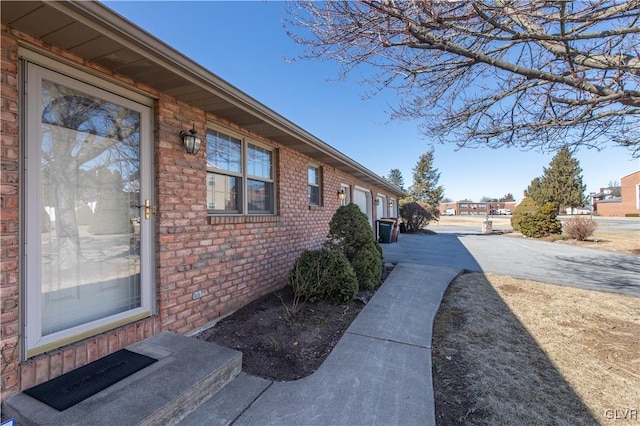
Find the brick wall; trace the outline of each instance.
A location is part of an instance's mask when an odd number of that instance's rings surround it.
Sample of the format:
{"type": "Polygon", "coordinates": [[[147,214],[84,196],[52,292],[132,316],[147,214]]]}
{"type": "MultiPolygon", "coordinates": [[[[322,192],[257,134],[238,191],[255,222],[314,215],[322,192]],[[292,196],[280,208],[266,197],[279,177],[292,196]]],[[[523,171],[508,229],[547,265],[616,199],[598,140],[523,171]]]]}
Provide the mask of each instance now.
{"type": "Polygon", "coordinates": [[[249,302],[286,284],[288,270],[301,252],[321,245],[328,231],[328,224],[339,204],[337,192],[342,184],[369,188],[373,194],[390,194],[322,163],[322,206],[308,207],[307,168],[312,160],[304,155],[224,121],[135,82],[19,33],[2,26],[1,75],[2,93],[0,162],[2,169],[0,188],[1,227],[1,252],[0,289],[2,293],[1,343],[2,350],[1,399],[60,375],[110,353],[165,330],[181,333],[190,333],[206,327],[218,318],[230,313],[249,302]],[[20,184],[17,71],[17,37],[58,54],[83,67],[91,68],[146,92],[158,101],[154,107],[156,207],[155,223],[156,239],[156,291],[157,315],[22,361],[18,350],[20,306],[19,242],[20,212],[18,189],[20,184]],[[207,122],[214,122],[231,128],[276,149],[276,182],[277,216],[209,217],[206,210],[206,146],[195,156],[186,153],[177,135],[194,124],[202,135],[207,122]],[[201,291],[203,297],[193,300],[194,291],[201,291]]]}
{"type": "Polygon", "coordinates": [[[17,41],[6,34],[3,26],[0,48],[0,100],[1,104],[0,123],[0,233],[0,302],[0,346],[2,358],[0,359],[1,371],[2,401],[6,394],[15,393],[19,387],[20,377],[17,363],[19,331],[19,272],[19,162],[17,67],[16,57],[17,53],[17,41]]]}
{"type": "Polygon", "coordinates": [[[597,204],[597,214],[600,216],[624,216],[628,214],[636,214],[640,213],[636,199],[637,196],[636,187],[640,182],[640,170],[629,175],[625,176],[621,179],[621,200],[618,202],[607,202],[599,201],[597,204]]]}

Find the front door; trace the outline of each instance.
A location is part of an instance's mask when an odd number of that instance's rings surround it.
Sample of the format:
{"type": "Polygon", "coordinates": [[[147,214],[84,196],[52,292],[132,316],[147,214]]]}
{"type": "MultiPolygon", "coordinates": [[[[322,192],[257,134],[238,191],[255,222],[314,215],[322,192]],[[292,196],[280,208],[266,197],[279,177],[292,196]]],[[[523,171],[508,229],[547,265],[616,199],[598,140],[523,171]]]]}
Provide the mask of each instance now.
{"type": "Polygon", "coordinates": [[[29,63],[26,67],[26,104],[25,219],[25,282],[26,296],[25,328],[27,356],[32,356],[90,336],[152,314],[152,251],[153,209],[151,169],[152,144],[150,107],[60,73],[29,63]]]}
{"type": "Polygon", "coordinates": [[[381,219],[387,217],[388,217],[386,213],[387,209],[387,197],[383,195],[378,195],[376,201],[376,217],[377,219],[381,219]]]}

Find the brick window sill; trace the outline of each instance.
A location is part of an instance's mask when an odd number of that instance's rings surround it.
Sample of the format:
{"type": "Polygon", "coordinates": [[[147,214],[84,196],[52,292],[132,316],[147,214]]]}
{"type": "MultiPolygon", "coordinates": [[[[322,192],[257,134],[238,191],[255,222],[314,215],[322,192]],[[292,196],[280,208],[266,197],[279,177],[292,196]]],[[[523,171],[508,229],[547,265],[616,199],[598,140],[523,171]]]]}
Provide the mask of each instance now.
{"type": "Polygon", "coordinates": [[[308,206],[309,210],[322,210],[323,208],[322,206],[316,205],[310,205],[308,206]]]}
{"type": "Polygon", "coordinates": [[[227,224],[257,223],[271,223],[280,222],[280,215],[239,215],[237,216],[209,216],[208,219],[210,225],[227,224]]]}

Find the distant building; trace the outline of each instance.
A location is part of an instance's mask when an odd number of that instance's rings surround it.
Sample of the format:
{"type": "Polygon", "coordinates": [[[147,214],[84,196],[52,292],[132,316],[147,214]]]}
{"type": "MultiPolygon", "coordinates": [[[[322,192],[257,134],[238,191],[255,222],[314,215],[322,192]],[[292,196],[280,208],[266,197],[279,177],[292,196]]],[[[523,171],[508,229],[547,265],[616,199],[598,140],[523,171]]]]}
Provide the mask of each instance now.
{"type": "Polygon", "coordinates": [[[592,209],[594,213],[600,216],[631,216],[640,214],[640,169],[621,178],[620,183],[620,196],[613,196],[612,188],[601,188],[599,193],[592,195],[592,209]]]}
{"type": "Polygon", "coordinates": [[[475,202],[467,200],[463,200],[455,202],[448,202],[440,203],[439,208],[441,216],[466,215],[466,216],[481,215],[486,216],[489,215],[495,215],[508,214],[514,210],[517,204],[517,201],[495,202],[475,202]]]}

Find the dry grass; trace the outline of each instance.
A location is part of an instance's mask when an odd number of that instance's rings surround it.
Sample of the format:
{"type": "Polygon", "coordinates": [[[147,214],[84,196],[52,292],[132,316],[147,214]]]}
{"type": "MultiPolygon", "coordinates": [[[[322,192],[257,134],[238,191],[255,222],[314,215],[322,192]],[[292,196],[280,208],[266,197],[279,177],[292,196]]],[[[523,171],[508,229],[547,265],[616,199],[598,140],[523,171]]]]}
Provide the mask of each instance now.
{"type": "Polygon", "coordinates": [[[619,424],[638,424],[640,412],[640,298],[578,289],[479,273],[462,275],[452,283],[445,296],[434,327],[433,355],[434,359],[434,385],[436,396],[436,413],[439,424],[548,424],[563,425],[610,423],[612,415],[618,416],[619,424]]]}
{"type": "MultiPolygon", "coordinates": [[[[439,424],[592,424],[640,424],[640,298],[580,289],[506,277],[474,273],[460,276],[447,291],[434,326],[433,356],[437,419],[439,424]]],[[[598,222],[599,227],[587,241],[561,240],[557,242],[610,251],[640,255],[640,229],[630,230],[611,229],[606,222],[598,222]]],[[[484,216],[474,217],[442,217],[440,226],[477,226],[480,231],[484,216]]],[[[493,217],[493,230],[510,229],[509,218],[493,217]]],[[[436,232],[438,225],[430,225],[436,232]]]]}
{"type": "Polygon", "coordinates": [[[629,230],[611,229],[605,226],[601,226],[596,229],[591,237],[584,241],[568,240],[562,240],[563,243],[584,247],[616,252],[631,254],[640,255],[640,229],[634,230],[629,230]]]}

